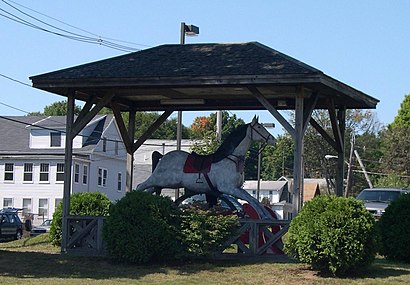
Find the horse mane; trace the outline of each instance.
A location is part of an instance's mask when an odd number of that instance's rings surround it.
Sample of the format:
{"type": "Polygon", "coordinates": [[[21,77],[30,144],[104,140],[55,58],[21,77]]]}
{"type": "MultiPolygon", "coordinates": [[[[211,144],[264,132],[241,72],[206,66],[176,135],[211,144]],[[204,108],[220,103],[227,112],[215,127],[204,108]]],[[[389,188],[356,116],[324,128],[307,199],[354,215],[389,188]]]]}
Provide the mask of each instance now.
{"type": "Polygon", "coordinates": [[[213,155],[213,160],[212,158],[213,163],[218,162],[226,157],[231,154],[232,154],[235,149],[245,137],[246,136],[246,132],[249,125],[250,124],[239,125],[234,131],[232,131],[215,152],[213,155]]]}

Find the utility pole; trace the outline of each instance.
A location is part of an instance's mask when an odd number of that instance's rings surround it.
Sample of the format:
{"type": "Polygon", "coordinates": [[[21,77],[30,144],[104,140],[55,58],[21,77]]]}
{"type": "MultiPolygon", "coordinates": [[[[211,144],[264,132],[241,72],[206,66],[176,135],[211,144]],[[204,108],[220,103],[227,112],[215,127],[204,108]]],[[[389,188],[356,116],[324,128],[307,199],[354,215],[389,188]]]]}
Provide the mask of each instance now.
{"type": "MultiPolygon", "coordinates": [[[[183,45],[185,44],[185,37],[186,35],[191,36],[198,35],[199,33],[199,29],[197,26],[191,25],[186,25],[185,22],[181,22],[180,29],[180,44],[183,45]]],[[[181,150],[182,134],[182,111],[178,111],[177,116],[177,150],[181,150]]],[[[179,198],[180,193],[180,189],[178,187],[175,191],[175,200],[179,198]]]]}
{"type": "Polygon", "coordinates": [[[352,133],[351,140],[351,146],[350,150],[348,168],[346,186],[344,196],[347,197],[348,197],[348,195],[351,190],[352,185],[353,163],[353,156],[355,144],[355,137],[354,133],[352,133]]]}
{"type": "Polygon", "coordinates": [[[358,150],[354,150],[354,153],[362,169],[366,179],[370,188],[374,188],[373,187],[372,183],[370,179],[363,163],[357,151],[358,150]]]}

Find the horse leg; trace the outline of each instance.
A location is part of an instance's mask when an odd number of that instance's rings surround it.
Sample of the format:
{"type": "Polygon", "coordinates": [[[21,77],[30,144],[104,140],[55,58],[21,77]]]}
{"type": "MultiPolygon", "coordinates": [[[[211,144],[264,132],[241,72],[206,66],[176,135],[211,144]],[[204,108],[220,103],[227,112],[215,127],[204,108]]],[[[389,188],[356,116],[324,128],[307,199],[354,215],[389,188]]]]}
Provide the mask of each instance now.
{"type": "Polygon", "coordinates": [[[272,219],[272,217],[268,211],[259,203],[257,199],[256,199],[252,196],[245,190],[241,188],[229,188],[227,189],[218,189],[223,193],[228,194],[237,198],[240,199],[247,201],[252,207],[254,207],[262,219],[272,219]]]}

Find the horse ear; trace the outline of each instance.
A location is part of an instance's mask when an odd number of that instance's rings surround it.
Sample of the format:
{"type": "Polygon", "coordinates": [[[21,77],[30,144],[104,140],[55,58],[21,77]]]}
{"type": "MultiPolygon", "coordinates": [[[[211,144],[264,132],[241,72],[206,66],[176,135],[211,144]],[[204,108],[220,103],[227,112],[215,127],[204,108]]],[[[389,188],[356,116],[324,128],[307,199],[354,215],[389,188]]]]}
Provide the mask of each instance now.
{"type": "Polygon", "coordinates": [[[252,122],[253,124],[258,122],[258,117],[255,115],[253,118],[252,122]]]}

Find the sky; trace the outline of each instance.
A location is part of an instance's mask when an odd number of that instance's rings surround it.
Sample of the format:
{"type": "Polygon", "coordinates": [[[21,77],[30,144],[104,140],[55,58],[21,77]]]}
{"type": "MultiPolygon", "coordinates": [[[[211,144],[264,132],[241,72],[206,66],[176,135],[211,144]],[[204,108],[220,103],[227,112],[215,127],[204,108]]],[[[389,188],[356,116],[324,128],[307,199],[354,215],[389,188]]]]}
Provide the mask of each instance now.
{"type": "MultiPolygon", "coordinates": [[[[314,67],[334,78],[380,100],[375,111],[381,124],[391,124],[405,95],[410,93],[410,1],[406,0],[355,0],[333,1],[324,0],[304,1],[253,0],[161,1],[157,0],[143,1],[133,0],[100,1],[82,0],[59,1],[51,0],[0,0],[0,115],[25,115],[29,112],[42,111],[45,106],[66,98],[32,88],[29,77],[35,75],[125,54],[130,51],[104,46],[112,42],[136,49],[144,49],[164,44],[177,44],[180,40],[180,22],[199,26],[199,36],[186,38],[186,43],[233,43],[257,41],[314,67]],[[57,30],[49,25],[91,38],[91,43],[59,36],[55,33],[66,34],[61,30],[57,30]],[[21,24],[23,20],[39,26],[42,30],[21,24]],[[97,39],[103,39],[103,44],[98,44],[97,39]]],[[[261,123],[275,122],[277,131],[283,129],[268,111],[229,111],[248,123],[254,115],[259,115],[261,123]]],[[[197,112],[183,112],[183,124],[188,127],[197,116],[210,114],[197,112]]]]}

